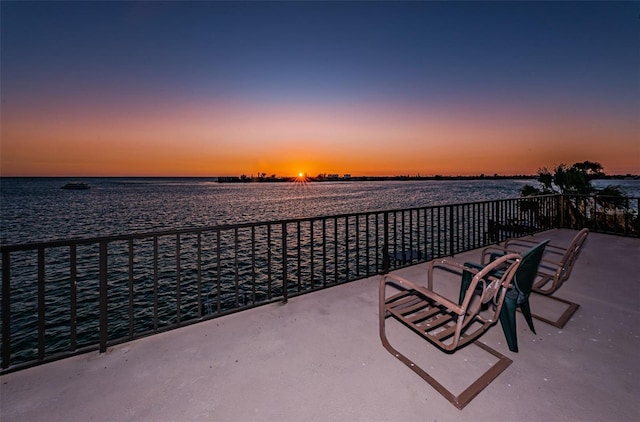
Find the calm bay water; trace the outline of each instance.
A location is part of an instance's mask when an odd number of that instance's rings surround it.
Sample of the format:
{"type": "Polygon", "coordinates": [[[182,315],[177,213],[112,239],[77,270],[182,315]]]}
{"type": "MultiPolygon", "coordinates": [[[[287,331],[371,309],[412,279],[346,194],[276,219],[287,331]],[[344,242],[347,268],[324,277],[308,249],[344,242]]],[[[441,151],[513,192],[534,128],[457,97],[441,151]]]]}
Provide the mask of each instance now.
{"type": "MultiPolygon", "coordinates": [[[[84,179],[92,188],[88,190],[78,191],[60,189],[63,184],[76,179],[50,178],[3,178],[0,182],[1,216],[0,231],[2,244],[44,241],[74,237],[91,237],[105,235],[119,235],[134,232],[209,226],[232,223],[262,221],[414,207],[519,197],[520,188],[526,184],[536,185],[536,180],[399,181],[369,182],[330,182],[301,184],[279,183],[221,184],[212,179],[198,178],[94,178],[84,179]]],[[[640,196],[640,180],[615,180],[611,181],[596,181],[594,185],[619,184],[632,196],[640,196]]]]}
{"type": "MultiPolygon", "coordinates": [[[[0,182],[1,215],[0,228],[2,245],[104,235],[121,235],[140,232],[308,217],[397,209],[519,197],[519,190],[526,184],[537,184],[534,180],[397,181],[373,182],[273,183],[221,184],[211,179],[195,178],[86,178],[92,189],[77,191],[60,189],[72,179],[54,178],[2,178],[0,182]]],[[[202,250],[202,296],[198,293],[191,249],[186,245],[183,250],[181,304],[177,305],[175,294],[176,286],[175,258],[170,251],[161,256],[157,311],[161,326],[175,323],[177,306],[186,320],[198,314],[198,298],[203,298],[203,313],[210,314],[220,292],[217,280],[229,296],[224,305],[234,306],[237,293],[235,274],[237,262],[231,258],[218,261],[212,248],[202,250]]],[[[145,332],[153,328],[154,288],[153,262],[147,249],[136,252],[134,285],[135,293],[131,298],[127,285],[127,251],[114,245],[110,250],[109,283],[109,338],[121,338],[128,334],[127,301],[134,300],[134,332],[145,332]]],[[[24,254],[13,258],[12,283],[12,362],[22,362],[36,358],[38,341],[37,267],[34,255],[24,254]]],[[[46,334],[47,354],[67,350],[70,343],[70,307],[68,249],[47,251],[46,296],[46,334]]],[[[79,347],[96,343],[98,332],[98,270],[95,249],[79,251],[77,290],[77,341],[79,347]]],[[[640,196],[640,180],[596,181],[597,188],[612,183],[621,185],[630,196],[640,196]]],[[[254,284],[258,301],[267,296],[262,273],[254,284]]],[[[330,270],[339,264],[330,260],[324,263],[330,270]]],[[[264,246],[264,239],[257,239],[257,247],[264,246]]],[[[272,267],[275,275],[280,268],[276,262],[272,267]]],[[[203,239],[203,243],[210,246],[212,239],[203,239]]],[[[264,261],[264,255],[258,255],[257,261],[264,261]]],[[[252,278],[242,277],[241,284],[252,278]]],[[[244,262],[246,269],[254,264],[244,262]]]]}
{"type": "Polygon", "coordinates": [[[78,191],[60,189],[62,185],[74,179],[48,178],[3,178],[0,185],[1,197],[1,243],[8,244],[53,240],[74,237],[91,237],[103,235],[119,235],[133,232],[208,226],[232,223],[266,221],[302,217],[309,217],[464,202],[518,197],[521,186],[536,181],[514,180],[345,182],[301,183],[282,183],[221,184],[211,179],[104,178],[82,179],[92,187],[88,190],[78,191]]]}

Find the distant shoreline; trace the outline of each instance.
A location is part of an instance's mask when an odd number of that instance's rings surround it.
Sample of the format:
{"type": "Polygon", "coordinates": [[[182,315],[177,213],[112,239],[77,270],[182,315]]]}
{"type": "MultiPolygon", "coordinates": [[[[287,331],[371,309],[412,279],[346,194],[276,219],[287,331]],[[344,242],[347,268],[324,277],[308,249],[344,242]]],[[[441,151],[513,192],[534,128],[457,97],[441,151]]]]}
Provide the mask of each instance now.
{"type": "MultiPolygon", "coordinates": [[[[440,175],[430,176],[410,176],[355,176],[307,177],[303,178],[291,177],[249,177],[245,176],[235,177],[217,177],[218,183],[266,183],[289,182],[307,183],[308,182],[351,182],[374,181],[437,181],[484,180],[534,180],[538,177],[534,175],[511,175],[505,176],[497,175],[485,176],[487,175],[464,176],[444,176],[440,175]]],[[[638,175],[612,175],[597,178],[603,180],[632,180],[640,178],[638,175]]]]}
{"type": "MultiPolygon", "coordinates": [[[[300,183],[313,182],[351,182],[374,181],[436,181],[485,180],[536,180],[538,175],[500,175],[446,176],[442,175],[428,176],[411,176],[407,175],[389,176],[338,176],[332,175],[321,177],[280,177],[276,176],[264,177],[234,176],[0,176],[0,179],[68,179],[80,180],[91,179],[204,179],[220,183],[263,183],[296,182],[300,183]]],[[[593,180],[640,180],[640,175],[605,175],[593,180]]]]}
{"type": "Polygon", "coordinates": [[[423,181],[432,180],[436,181],[449,180],[495,180],[516,179],[525,180],[537,178],[531,175],[499,176],[500,175],[487,176],[483,175],[467,176],[444,176],[440,175],[430,176],[411,176],[407,175],[391,176],[345,176],[329,175],[331,176],[307,177],[302,178],[294,177],[250,177],[246,176],[234,177],[217,177],[218,183],[261,183],[270,182],[274,183],[281,182],[351,182],[374,181],[423,181]]]}

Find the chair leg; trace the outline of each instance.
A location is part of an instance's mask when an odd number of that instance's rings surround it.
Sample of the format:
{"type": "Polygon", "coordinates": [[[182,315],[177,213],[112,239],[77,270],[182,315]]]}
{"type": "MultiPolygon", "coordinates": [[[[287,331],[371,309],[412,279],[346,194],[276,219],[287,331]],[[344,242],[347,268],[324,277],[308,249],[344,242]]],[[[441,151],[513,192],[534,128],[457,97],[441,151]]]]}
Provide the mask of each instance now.
{"type": "Polygon", "coordinates": [[[500,314],[500,322],[510,351],[514,352],[518,352],[517,337],[515,315],[517,306],[515,300],[505,297],[500,314]]]}
{"type": "Polygon", "coordinates": [[[380,316],[380,337],[383,345],[389,352],[417,374],[457,408],[461,410],[508,367],[510,366],[512,360],[478,340],[472,343],[497,358],[499,360],[493,365],[463,391],[457,396],[445,387],[425,371],[396,349],[390,344],[386,335],[385,322],[387,315],[383,312],[380,316]]]}
{"type": "MultiPolygon", "coordinates": [[[[551,320],[542,316],[536,314],[532,314],[532,317],[558,328],[563,328],[575,312],[576,312],[580,305],[562,298],[557,297],[549,295],[542,295],[548,298],[562,303],[568,305],[568,306],[560,317],[556,320],[551,320]]],[[[534,293],[541,294],[536,292],[534,292],[534,293]]]]}
{"type": "Polygon", "coordinates": [[[524,303],[520,304],[520,308],[531,331],[535,334],[536,334],[536,332],[533,324],[532,315],[529,302],[527,297],[524,303]]]}

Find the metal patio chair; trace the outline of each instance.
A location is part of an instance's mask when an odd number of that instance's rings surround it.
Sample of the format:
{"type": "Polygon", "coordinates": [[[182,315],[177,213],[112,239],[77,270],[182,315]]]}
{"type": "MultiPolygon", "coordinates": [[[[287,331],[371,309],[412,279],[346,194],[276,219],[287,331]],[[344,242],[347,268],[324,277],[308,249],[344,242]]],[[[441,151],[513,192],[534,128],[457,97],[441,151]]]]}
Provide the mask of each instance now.
{"type": "Polygon", "coordinates": [[[381,277],[379,288],[379,324],[380,336],[383,346],[392,354],[420,376],[460,410],[467,404],[512,363],[510,359],[477,340],[486,331],[497,322],[508,289],[521,260],[519,254],[508,254],[498,258],[480,270],[462,265],[451,259],[438,259],[429,262],[427,274],[428,278],[427,286],[422,286],[397,275],[387,274],[381,277]],[[386,321],[387,317],[393,317],[444,352],[451,353],[472,342],[498,359],[497,363],[490,367],[457,396],[389,343],[386,333],[386,321]],[[443,272],[453,272],[461,275],[465,271],[474,274],[461,306],[434,291],[434,271],[443,272]],[[482,311],[483,305],[492,302],[496,305],[489,311],[482,311]],[[494,270],[502,268],[501,276],[496,278],[494,270]],[[387,295],[387,290],[395,290],[393,294],[387,295]],[[480,289],[480,294],[476,294],[476,288],[480,289]]]}
{"type": "MultiPolygon", "coordinates": [[[[505,296],[504,303],[500,313],[500,322],[510,351],[514,352],[518,352],[516,321],[516,309],[521,310],[531,331],[535,333],[529,301],[529,296],[532,290],[533,284],[536,279],[544,252],[550,240],[546,240],[537,244],[523,253],[521,262],[513,278],[511,286],[505,296]]],[[[461,304],[471,281],[472,274],[465,271],[463,275],[460,291],[459,302],[461,304]]],[[[469,262],[465,262],[464,266],[470,266],[481,270],[485,265],[469,262]]],[[[504,255],[503,253],[491,254],[492,260],[504,255]]],[[[499,271],[496,276],[500,275],[499,271]]]]}
{"type": "MultiPolygon", "coordinates": [[[[535,314],[531,314],[535,318],[558,328],[562,328],[581,305],[553,295],[569,278],[576,261],[589,234],[589,230],[585,228],[577,233],[567,247],[551,244],[547,245],[537,276],[532,288],[532,292],[544,295],[567,306],[561,316],[554,320],[535,314]]],[[[519,253],[537,243],[536,240],[517,238],[506,240],[503,247],[491,246],[483,250],[482,259],[483,265],[492,255],[508,253],[519,253]]]]}

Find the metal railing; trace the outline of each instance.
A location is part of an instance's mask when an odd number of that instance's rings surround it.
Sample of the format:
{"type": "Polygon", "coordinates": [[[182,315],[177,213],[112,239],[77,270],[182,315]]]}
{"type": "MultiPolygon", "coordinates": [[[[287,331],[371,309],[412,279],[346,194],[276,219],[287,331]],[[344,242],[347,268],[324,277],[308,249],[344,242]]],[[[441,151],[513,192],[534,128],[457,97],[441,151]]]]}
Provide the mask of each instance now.
{"type": "Polygon", "coordinates": [[[116,344],[276,301],[287,301],[290,297],[386,272],[399,267],[459,253],[498,242],[514,235],[524,235],[562,226],[563,214],[561,196],[545,196],[296,219],[81,239],[2,246],[2,300],[1,367],[3,373],[94,350],[102,352],[116,344]]]}
{"type": "Polygon", "coordinates": [[[640,237],[640,221],[638,217],[640,198],[636,197],[626,197],[591,195],[562,195],[561,200],[561,221],[562,227],[578,229],[586,227],[593,231],[603,233],[635,237],[640,237]]]}

